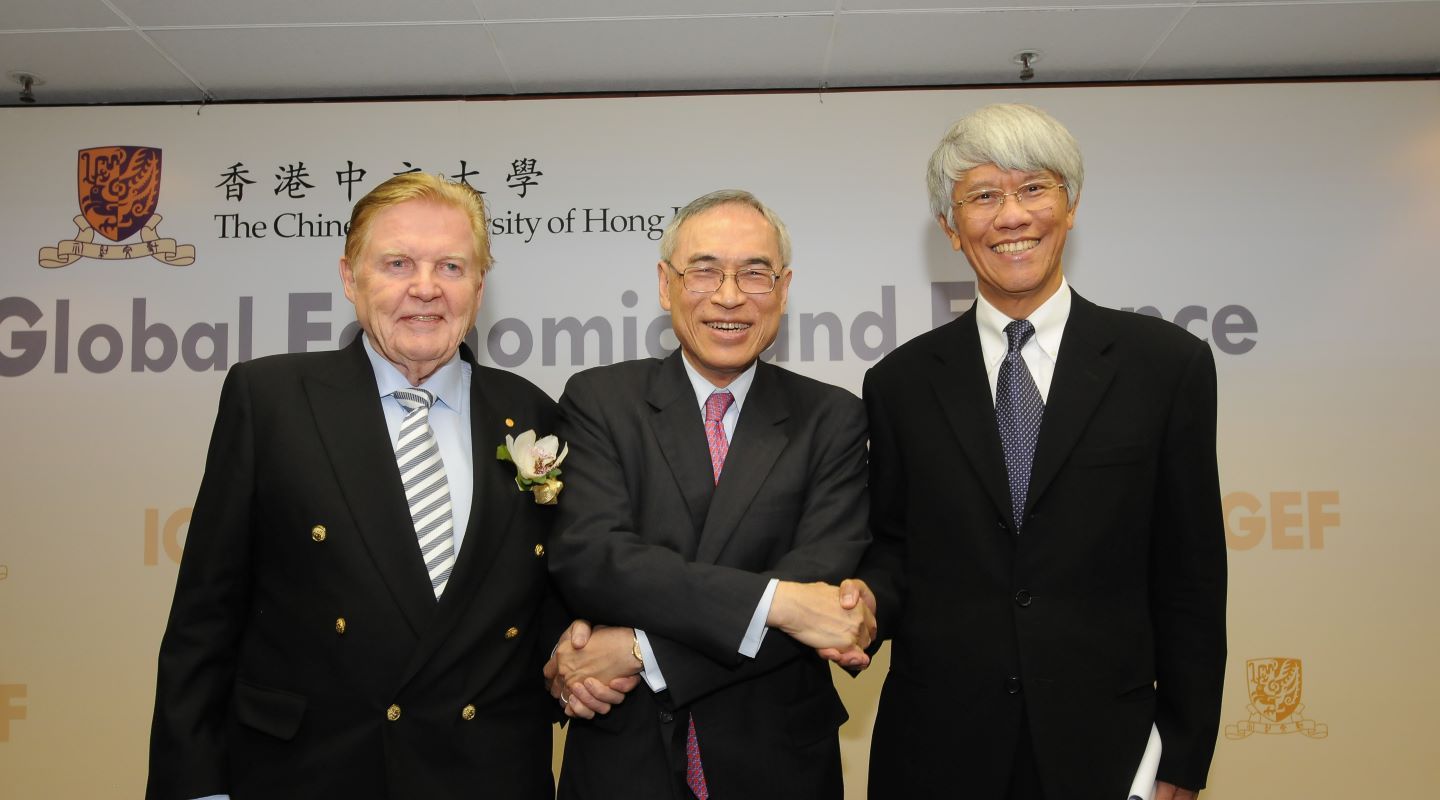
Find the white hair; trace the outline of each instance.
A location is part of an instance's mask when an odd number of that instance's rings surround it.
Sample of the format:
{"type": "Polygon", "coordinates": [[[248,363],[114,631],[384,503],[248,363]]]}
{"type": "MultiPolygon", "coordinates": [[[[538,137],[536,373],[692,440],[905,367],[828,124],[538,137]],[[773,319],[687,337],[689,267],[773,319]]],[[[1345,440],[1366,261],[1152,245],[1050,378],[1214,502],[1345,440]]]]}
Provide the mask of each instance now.
{"type": "Polygon", "coordinates": [[[721,205],[736,204],[747,206],[757,211],[770,223],[776,234],[781,260],[780,268],[788,267],[791,261],[792,250],[790,236],[784,223],[777,214],[748,191],[732,189],[711,192],[692,201],[679,211],[664,230],[659,246],[661,259],[669,263],[673,256],[679,229],[688,220],[704,212],[721,205]]]}
{"type": "Polygon", "coordinates": [[[972,168],[986,164],[993,164],[1005,170],[1039,171],[1046,170],[1056,174],[1066,186],[1070,204],[1074,205],[1083,183],[1084,167],[1078,144],[1066,128],[1041,109],[1026,104],[994,104],[982,107],[955,123],[944,136],[929,160],[927,182],[933,215],[948,217],[953,204],[954,185],[972,168]]]}

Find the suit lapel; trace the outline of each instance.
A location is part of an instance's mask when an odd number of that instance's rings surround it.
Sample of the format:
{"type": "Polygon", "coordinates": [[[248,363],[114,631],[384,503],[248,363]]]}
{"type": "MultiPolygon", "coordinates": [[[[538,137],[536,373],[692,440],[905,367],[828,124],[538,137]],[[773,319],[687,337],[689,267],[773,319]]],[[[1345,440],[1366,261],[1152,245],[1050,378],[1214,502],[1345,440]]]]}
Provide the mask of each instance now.
{"type": "MultiPolygon", "coordinates": [[[[514,467],[508,462],[501,462],[495,456],[496,447],[503,442],[506,434],[535,428],[536,422],[516,418],[515,429],[507,429],[504,423],[505,411],[498,408],[485,391],[478,367],[472,367],[471,393],[471,427],[474,480],[472,507],[463,546],[454,572],[462,582],[472,588],[480,582],[468,580],[473,573],[483,573],[494,561],[493,555],[500,545],[517,509],[517,498],[533,503],[532,495],[521,493],[514,481],[514,467]]],[[[535,430],[538,436],[550,435],[553,431],[535,430]]],[[[510,410],[510,415],[518,415],[518,411],[510,410]]]]}
{"type": "Polygon", "coordinates": [[[1106,353],[1113,341],[1113,334],[1105,328],[1095,306],[1072,291],[1072,303],[1039,433],[1027,502],[1027,509],[1033,506],[1059,472],[1103,398],[1114,376],[1115,366],[1106,353]]]}
{"type": "Polygon", "coordinates": [[[703,420],[693,388],[680,361],[682,352],[678,349],[656,367],[647,395],[647,401],[655,412],[651,418],[650,423],[664,457],[673,474],[690,513],[693,529],[699,532],[708,513],[714,491],[714,479],[705,436],[703,420]]]}
{"type": "MultiPolygon", "coordinates": [[[[470,386],[470,424],[472,441],[473,489],[471,510],[464,539],[450,580],[436,607],[436,614],[414,651],[405,676],[406,682],[429,660],[432,654],[446,639],[457,621],[483,588],[487,573],[496,561],[496,553],[508,535],[518,502],[531,502],[531,495],[522,495],[514,482],[512,465],[494,458],[497,445],[503,442],[507,429],[504,424],[505,412],[497,407],[486,391],[480,370],[468,348],[462,344],[462,355],[472,366],[470,386]]],[[[534,427],[534,422],[516,418],[516,427],[520,430],[534,427]]],[[[552,432],[536,430],[541,437],[552,432]]]]}
{"type": "Polygon", "coordinates": [[[944,415],[984,489],[1005,520],[1011,516],[1008,482],[996,420],[994,403],[981,350],[974,306],[970,310],[947,326],[949,334],[939,338],[932,353],[940,363],[930,374],[930,381],[944,415]]]}
{"type": "Polygon", "coordinates": [[[343,352],[334,371],[303,379],[315,424],[358,531],[375,566],[414,633],[423,632],[434,614],[436,603],[419,552],[392,445],[389,440],[375,378],[359,337],[343,352]]]}
{"type": "Polygon", "coordinates": [[[715,486],[710,510],[705,519],[695,560],[703,563],[715,563],[764,482],[789,440],[783,424],[791,415],[779,386],[778,368],[762,362],[758,364],[754,382],[745,402],[727,455],[719,484],[715,486]]]}

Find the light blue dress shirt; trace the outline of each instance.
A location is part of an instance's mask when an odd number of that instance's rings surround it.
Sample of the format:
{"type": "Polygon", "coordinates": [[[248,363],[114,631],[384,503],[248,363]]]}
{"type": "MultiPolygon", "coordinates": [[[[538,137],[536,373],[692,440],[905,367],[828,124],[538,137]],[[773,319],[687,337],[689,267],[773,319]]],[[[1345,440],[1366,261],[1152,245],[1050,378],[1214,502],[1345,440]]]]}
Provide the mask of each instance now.
{"type": "MultiPolygon", "coordinates": [[[[430,423],[438,444],[451,494],[455,550],[457,558],[465,535],[473,500],[473,454],[469,400],[473,369],[472,365],[461,359],[457,351],[450,360],[427,378],[421,387],[435,394],[438,400],[430,412],[430,423]]],[[[394,391],[413,387],[407,378],[392,364],[374,350],[366,335],[364,345],[374,371],[392,447],[398,442],[400,427],[407,412],[392,395],[394,391]]]]}

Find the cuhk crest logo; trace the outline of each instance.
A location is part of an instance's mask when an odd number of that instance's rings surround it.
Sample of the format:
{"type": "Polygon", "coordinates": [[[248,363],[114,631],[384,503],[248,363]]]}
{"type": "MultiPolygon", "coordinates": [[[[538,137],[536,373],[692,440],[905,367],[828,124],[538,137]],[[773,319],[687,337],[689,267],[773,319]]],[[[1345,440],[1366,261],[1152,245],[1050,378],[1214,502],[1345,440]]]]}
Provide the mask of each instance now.
{"type": "Polygon", "coordinates": [[[73,239],[60,241],[56,247],[42,247],[39,254],[39,265],[48,268],[64,267],[83,258],[111,261],[150,257],[172,266],[188,266],[196,260],[193,245],[178,244],[174,238],[163,238],[157,230],[162,218],[157,212],[160,197],[162,156],[161,149],[141,146],[104,146],[80,150],[77,157],[77,191],[80,214],[72,220],[79,230],[73,239]],[[138,233],[140,241],[126,243],[138,233]]]}
{"type": "Polygon", "coordinates": [[[1318,739],[1328,737],[1328,725],[1303,717],[1304,706],[1301,701],[1303,685],[1301,660],[1294,658],[1259,658],[1246,661],[1247,680],[1250,703],[1247,708],[1250,714],[1248,719],[1226,726],[1224,735],[1231,739],[1242,739],[1254,734],[1279,734],[1300,733],[1308,737],[1318,739]]]}

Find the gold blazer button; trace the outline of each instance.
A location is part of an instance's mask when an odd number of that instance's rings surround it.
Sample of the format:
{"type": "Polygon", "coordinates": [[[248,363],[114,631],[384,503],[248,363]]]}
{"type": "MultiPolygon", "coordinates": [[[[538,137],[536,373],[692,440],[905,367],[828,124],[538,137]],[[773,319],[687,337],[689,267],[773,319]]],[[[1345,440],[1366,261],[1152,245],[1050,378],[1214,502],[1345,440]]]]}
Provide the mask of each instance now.
{"type": "Polygon", "coordinates": [[[397,721],[401,716],[401,708],[397,704],[393,704],[388,707],[386,714],[387,719],[392,722],[397,721]]]}
{"type": "Polygon", "coordinates": [[[461,718],[465,721],[470,721],[474,719],[476,715],[476,707],[472,704],[468,704],[461,710],[461,718]]]}
{"type": "Polygon", "coordinates": [[[323,525],[318,524],[312,527],[311,533],[312,539],[317,543],[326,541],[327,535],[327,528],[323,525]]]}
{"type": "Polygon", "coordinates": [[[512,626],[506,630],[504,635],[507,640],[516,638],[519,634],[519,629],[512,626]]]}
{"type": "Polygon", "coordinates": [[[545,548],[543,544],[536,544],[534,548],[534,553],[537,558],[545,556],[545,548]]]}
{"type": "Polygon", "coordinates": [[[346,631],[347,624],[344,617],[340,617],[336,619],[334,627],[337,634],[343,635],[346,631]]]}

